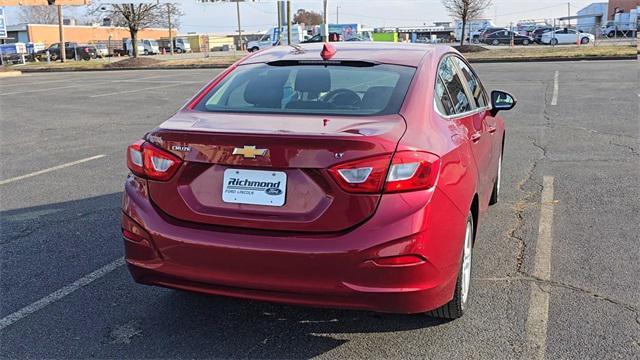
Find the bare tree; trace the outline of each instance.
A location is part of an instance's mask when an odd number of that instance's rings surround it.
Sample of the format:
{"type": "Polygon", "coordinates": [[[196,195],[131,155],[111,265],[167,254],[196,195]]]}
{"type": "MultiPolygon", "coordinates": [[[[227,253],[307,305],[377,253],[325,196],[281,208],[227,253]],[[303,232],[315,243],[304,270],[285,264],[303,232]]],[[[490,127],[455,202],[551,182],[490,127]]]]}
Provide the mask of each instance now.
{"type": "Polygon", "coordinates": [[[172,4],[169,6],[160,3],[154,4],[131,4],[114,4],[107,6],[102,6],[94,8],[92,12],[101,12],[103,18],[110,18],[113,25],[117,26],[128,27],[131,37],[132,53],[133,57],[138,57],[137,37],[140,30],[155,26],[168,26],[168,12],[171,13],[172,28],[178,27],[180,17],[184,15],[178,4],[172,4]]]}
{"type": "Polygon", "coordinates": [[[40,24],[58,24],[57,7],[53,6],[45,6],[26,6],[20,7],[20,12],[19,17],[21,21],[25,23],[40,24]]]}
{"type": "Polygon", "coordinates": [[[298,9],[296,13],[293,16],[293,24],[304,24],[309,26],[313,26],[322,24],[323,20],[322,14],[312,11],[308,11],[304,9],[298,9]]]}
{"type": "Polygon", "coordinates": [[[460,45],[464,45],[466,25],[471,20],[476,19],[481,16],[485,9],[492,5],[492,0],[442,0],[443,5],[448,12],[454,19],[459,19],[462,23],[462,30],[461,34],[460,45]]]}

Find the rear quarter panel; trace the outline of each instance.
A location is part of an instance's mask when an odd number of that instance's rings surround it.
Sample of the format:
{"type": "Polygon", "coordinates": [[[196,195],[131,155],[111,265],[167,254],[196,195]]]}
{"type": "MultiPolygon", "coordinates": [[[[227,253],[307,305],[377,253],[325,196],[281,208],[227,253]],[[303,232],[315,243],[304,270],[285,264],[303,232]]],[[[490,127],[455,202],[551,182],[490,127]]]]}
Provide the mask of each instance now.
{"type": "Polygon", "coordinates": [[[471,207],[474,195],[477,191],[478,174],[468,141],[469,135],[466,127],[460,124],[458,120],[451,120],[440,117],[434,110],[434,98],[435,76],[438,64],[441,57],[448,52],[449,47],[436,47],[435,51],[425,56],[416,73],[401,111],[407,123],[407,131],[398,145],[398,150],[410,150],[415,149],[424,150],[437,155],[441,158],[440,173],[436,186],[452,201],[457,209],[466,217],[471,207]]]}

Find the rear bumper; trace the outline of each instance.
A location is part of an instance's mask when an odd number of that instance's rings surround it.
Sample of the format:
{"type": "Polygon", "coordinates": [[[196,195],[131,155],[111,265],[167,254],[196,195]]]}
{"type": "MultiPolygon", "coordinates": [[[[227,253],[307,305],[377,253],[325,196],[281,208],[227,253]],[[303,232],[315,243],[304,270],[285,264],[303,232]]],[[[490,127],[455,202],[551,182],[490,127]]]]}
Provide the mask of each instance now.
{"type": "Polygon", "coordinates": [[[444,194],[435,189],[416,194],[383,195],[378,211],[365,223],[348,232],[336,234],[290,234],[193,224],[170,218],[154,207],[147,198],[145,182],[130,175],[127,181],[123,201],[123,229],[141,236],[136,239],[124,238],[127,265],[134,279],[138,282],[210,294],[311,306],[362,309],[384,312],[415,313],[427,311],[438,307],[451,300],[458,271],[466,216],[461,214],[444,194]],[[400,266],[381,266],[372,259],[408,254],[420,256],[425,260],[417,264],[400,266]]]}

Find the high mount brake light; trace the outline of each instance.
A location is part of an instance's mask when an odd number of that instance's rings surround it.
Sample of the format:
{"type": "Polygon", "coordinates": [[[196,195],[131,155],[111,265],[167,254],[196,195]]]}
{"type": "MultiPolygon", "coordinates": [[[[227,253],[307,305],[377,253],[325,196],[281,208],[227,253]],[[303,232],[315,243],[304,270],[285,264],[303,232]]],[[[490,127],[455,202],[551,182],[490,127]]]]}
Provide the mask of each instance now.
{"type": "Polygon", "coordinates": [[[127,163],[128,167],[135,175],[153,180],[166,181],[170,179],[181,165],[182,160],[170,153],[140,139],[128,147],[127,152],[127,163]]]}
{"type": "Polygon", "coordinates": [[[439,157],[430,153],[415,151],[399,151],[391,158],[391,154],[361,159],[340,164],[330,168],[329,172],[343,190],[354,193],[380,193],[384,189],[384,193],[392,193],[428,189],[435,185],[439,171],[440,163],[439,157]]]}

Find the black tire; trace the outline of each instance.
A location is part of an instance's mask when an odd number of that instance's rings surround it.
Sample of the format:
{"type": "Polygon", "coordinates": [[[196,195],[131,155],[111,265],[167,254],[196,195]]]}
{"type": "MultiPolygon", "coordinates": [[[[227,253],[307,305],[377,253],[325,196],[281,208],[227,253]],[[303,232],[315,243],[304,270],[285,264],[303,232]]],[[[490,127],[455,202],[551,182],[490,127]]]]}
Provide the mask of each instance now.
{"type": "Polygon", "coordinates": [[[589,38],[587,37],[583,37],[580,42],[582,44],[588,44],[589,42],[589,38]]]}
{"type": "MultiPolygon", "coordinates": [[[[468,300],[468,293],[466,299],[465,299],[462,293],[462,275],[463,261],[461,261],[461,266],[458,275],[453,297],[453,299],[446,304],[434,310],[427,312],[428,316],[445,319],[456,319],[462,317],[465,311],[468,300]]],[[[470,226],[473,238],[471,240],[472,244],[475,237],[475,233],[473,229],[473,217],[470,212],[467,219],[467,227],[470,226]]],[[[464,255],[464,245],[463,247],[463,257],[464,255]]]]}
{"type": "Polygon", "coordinates": [[[525,39],[522,41],[522,45],[526,46],[530,44],[530,41],[528,39],[525,39]]]}
{"type": "Polygon", "coordinates": [[[501,173],[502,165],[502,152],[499,159],[499,164],[498,166],[496,179],[494,183],[492,193],[489,201],[489,205],[493,205],[497,203],[498,203],[500,194],[501,173]]]}
{"type": "Polygon", "coordinates": [[[606,35],[610,38],[614,38],[616,36],[616,32],[615,31],[611,31],[606,35]]]}
{"type": "Polygon", "coordinates": [[[149,55],[149,51],[145,49],[143,52],[144,55],[147,56],[149,55]]]}
{"type": "Polygon", "coordinates": [[[257,47],[251,47],[253,48],[249,49],[249,52],[254,52],[259,51],[259,48],[257,47]]]}
{"type": "Polygon", "coordinates": [[[183,52],[181,48],[177,48],[176,50],[175,48],[175,52],[179,54],[181,54],[183,52]]]}
{"type": "Polygon", "coordinates": [[[551,45],[558,45],[558,39],[554,38],[552,38],[550,42],[551,45]]]}
{"type": "Polygon", "coordinates": [[[53,53],[51,53],[50,56],[50,60],[53,61],[57,61],[58,59],[58,58],[57,54],[53,53]]]}
{"type": "Polygon", "coordinates": [[[498,39],[494,39],[493,41],[492,39],[492,45],[497,46],[501,43],[500,42],[498,39]]]}

